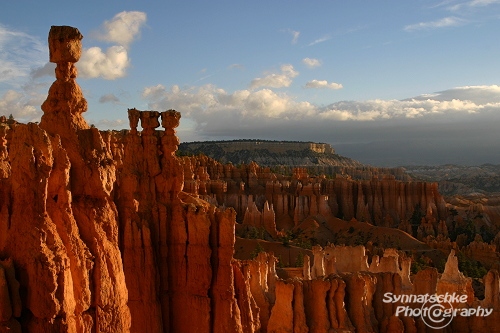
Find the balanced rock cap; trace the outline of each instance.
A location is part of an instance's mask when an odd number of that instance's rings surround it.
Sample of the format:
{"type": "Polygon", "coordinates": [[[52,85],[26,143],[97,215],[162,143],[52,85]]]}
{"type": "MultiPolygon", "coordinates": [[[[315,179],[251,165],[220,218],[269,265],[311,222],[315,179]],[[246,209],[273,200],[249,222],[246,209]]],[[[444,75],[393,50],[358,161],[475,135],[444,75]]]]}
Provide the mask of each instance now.
{"type": "Polygon", "coordinates": [[[49,56],[50,62],[56,63],[69,62],[74,63],[78,61],[81,55],[82,46],[81,41],[83,36],[76,27],[64,26],[52,26],[50,30],[48,38],[49,50],[49,56]]]}

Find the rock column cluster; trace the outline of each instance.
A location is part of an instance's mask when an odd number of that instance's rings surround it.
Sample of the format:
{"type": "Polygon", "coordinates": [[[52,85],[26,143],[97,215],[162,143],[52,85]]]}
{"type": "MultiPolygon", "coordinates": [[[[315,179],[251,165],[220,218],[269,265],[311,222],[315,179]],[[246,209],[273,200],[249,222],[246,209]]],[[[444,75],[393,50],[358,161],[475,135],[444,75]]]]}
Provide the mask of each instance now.
{"type": "Polygon", "coordinates": [[[180,113],[172,110],[162,112],[131,109],[128,111],[131,129],[124,138],[125,144],[118,175],[117,202],[120,221],[125,275],[130,297],[128,303],[132,316],[131,332],[252,332],[258,324],[258,317],[249,316],[245,310],[251,308],[252,298],[239,266],[233,265],[235,213],[234,209],[219,209],[196,197],[182,192],[185,168],[175,154],[179,142],[174,129],[179,125],[180,113]],[[141,280],[137,271],[142,272],[148,278],[141,280]],[[155,131],[160,125],[160,118],[163,131],[155,131]],[[140,120],[141,132],[136,129],[140,120]]]}
{"type": "Polygon", "coordinates": [[[183,157],[186,172],[185,179],[189,185],[185,191],[216,204],[234,208],[237,212],[237,220],[245,225],[264,229],[273,237],[280,237],[279,231],[295,228],[310,216],[320,215],[327,218],[337,217],[348,221],[354,219],[363,222],[369,222],[376,226],[399,227],[412,235],[410,220],[414,214],[422,213],[424,217],[418,235],[422,239],[427,235],[447,234],[442,222],[448,217],[444,198],[438,192],[437,183],[413,182],[404,182],[388,176],[380,178],[374,177],[370,180],[359,181],[341,177],[330,179],[322,177],[310,177],[303,168],[294,168],[292,177],[278,176],[270,172],[269,168],[259,167],[254,163],[237,167],[232,165],[222,165],[215,161],[203,156],[197,157],[183,157]]]}

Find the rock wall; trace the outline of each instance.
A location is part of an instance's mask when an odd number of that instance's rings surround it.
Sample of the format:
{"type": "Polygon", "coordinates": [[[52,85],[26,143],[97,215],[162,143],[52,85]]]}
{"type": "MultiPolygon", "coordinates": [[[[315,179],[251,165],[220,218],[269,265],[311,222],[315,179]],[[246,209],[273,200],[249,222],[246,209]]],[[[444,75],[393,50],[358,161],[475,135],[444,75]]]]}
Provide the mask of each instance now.
{"type": "MultiPolygon", "coordinates": [[[[232,207],[236,210],[238,222],[242,222],[249,209],[255,217],[259,212],[262,216],[257,219],[263,220],[267,210],[274,214],[277,231],[291,229],[299,224],[309,216],[321,215],[325,217],[334,216],[346,220],[356,219],[360,221],[369,222],[377,226],[393,227],[408,226],[405,231],[411,231],[410,221],[413,217],[417,208],[425,219],[419,234],[422,238],[429,234],[436,235],[439,231],[439,222],[448,217],[445,201],[438,191],[436,183],[398,181],[392,176],[375,177],[370,180],[353,180],[348,177],[339,176],[334,179],[327,179],[323,176],[310,177],[304,168],[295,168],[293,175],[288,177],[272,173],[269,168],[260,167],[254,163],[238,167],[231,165],[222,165],[212,159],[203,156],[199,157],[182,157],[185,173],[186,191],[218,205],[232,207]]],[[[271,222],[257,222],[253,226],[264,227],[271,234],[275,233],[271,222]]]]}

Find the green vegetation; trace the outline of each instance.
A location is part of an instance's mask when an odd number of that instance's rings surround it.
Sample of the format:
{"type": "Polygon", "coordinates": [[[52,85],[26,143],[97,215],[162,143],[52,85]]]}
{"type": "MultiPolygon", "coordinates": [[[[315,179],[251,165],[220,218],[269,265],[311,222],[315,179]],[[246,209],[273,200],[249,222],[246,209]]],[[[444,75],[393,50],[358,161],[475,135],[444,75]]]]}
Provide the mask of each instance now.
{"type": "Polygon", "coordinates": [[[421,256],[417,258],[418,259],[412,261],[411,268],[411,274],[415,274],[422,270],[427,268],[430,267],[428,263],[424,260],[423,256],[421,256]]]}
{"type": "Polygon", "coordinates": [[[259,253],[264,252],[265,252],[265,250],[259,242],[257,242],[257,244],[256,248],[252,251],[251,256],[252,259],[255,259],[258,255],[259,253]]]}
{"type": "Polygon", "coordinates": [[[252,239],[265,239],[265,237],[267,233],[265,229],[263,228],[251,228],[249,232],[249,238],[252,239]]]}
{"type": "Polygon", "coordinates": [[[297,256],[295,263],[295,267],[303,267],[304,263],[304,255],[301,250],[297,256]]]}
{"type": "Polygon", "coordinates": [[[277,267],[280,268],[284,268],[286,267],[282,259],[282,256],[280,255],[278,256],[277,267]]]}
{"type": "Polygon", "coordinates": [[[457,241],[457,237],[460,235],[464,235],[466,237],[465,241],[463,245],[466,245],[473,241],[476,235],[476,229],[472,220],[468,220],[463,223],[464,224],[459,224],[455,225],[455,227],[449,234],[451,241],[457,241]]]}
{"type": "MultiPolygon", "coordinates": [[[[473,278],[481,278],[488,273],[487,272],[486,268],[479,262],[473,259],[469,258],[461,252],[457,252],[458,263],[459,269],[465,276],[473,278]]],[[[431,260],[423,256],[419,256],[418,258],[413,260],[411,266],[411,274],[415,274],[424,269],[431,267],[435,267],[439,273],[443,273],[445,266],[446,262],[443,258],[438,262],[431,262],[431,260]]]]}
{"type": "Polygon", "coordinates": [[[487,272],[486,268],[479,262],[471,258],[466,257],[463,253],[458,253],[457,256],[458,260],[459,270],[466,276],[473,278],[481,278],[488,273],[487,272]]]}
{"type": "Polygon", "coordinates": [[[421,222],[422,219],[425,215],[422,209],[421,208],[420,204],[417,204],[414,209],[414,211],[411,218],[410,219],[410,223],[412,227],[412,232],[414,237],[416,237],[418,228],[420,226],[421,222]]]}
{"type": "Polygon", "coordinates": [[[267,237],[267,232],[264,228],[260,228],[250,227],[249,228],[243,231],[239,232],[238,236],[242,238],[249,239],[260,239],[265,240],[269,237],[267,237]]]}
{"type": "Polygon", "coordinates": [[[314,238],[310,239],[306,237],[301,237],[301,230],[297,230],[296,232],[292,232],[291,230],[287,230],[285,236],[281,237],[280,239],[283,245],[287,247],[294,246],[302,248],[311,250],[313,245],[317,244],[317,242],[314,238]]]}
{"type": "Polygon", "coordinates": [[[489,243],[494,240],[495,236],[495,234],[491,231],[492,230],[485,225],[483,225],[480,227],[480,231],[479,233],[481,236],[484,242],[489,243]]]}
{"type": "Polygon", "coordinates": [[[445,266],[446,262],[446,260],[442,259],[440,260],[438,260],[440,261],[434,264],[434,265],[437,269],[439,273],[443,273],[444,271],[445,266]]]}

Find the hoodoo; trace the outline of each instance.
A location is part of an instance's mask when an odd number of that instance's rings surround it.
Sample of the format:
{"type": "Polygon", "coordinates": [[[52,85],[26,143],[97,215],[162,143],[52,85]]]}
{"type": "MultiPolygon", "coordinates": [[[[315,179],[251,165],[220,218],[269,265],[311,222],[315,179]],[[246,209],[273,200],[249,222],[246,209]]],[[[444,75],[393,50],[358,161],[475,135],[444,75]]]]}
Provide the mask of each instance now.
{"type": "Polygon", "coordinates": [[[75,28],[67,26],[52,26],[48,38],[50,63],[56,63],[56,67],[55,72],[56,80],[49,89],[48,96],[41,107],[44,112],[40,124],[41,127],[45,129],[50,133],[64,133],[64,129],[73,130],[88,129],[89,127],[82,115],[83,112],[87,111],[87,103],[79,86],[76,81],[77,71],[75,64],[80,59],[82,46],[81,41],[83,37],[79,30],[75,28]]]}

